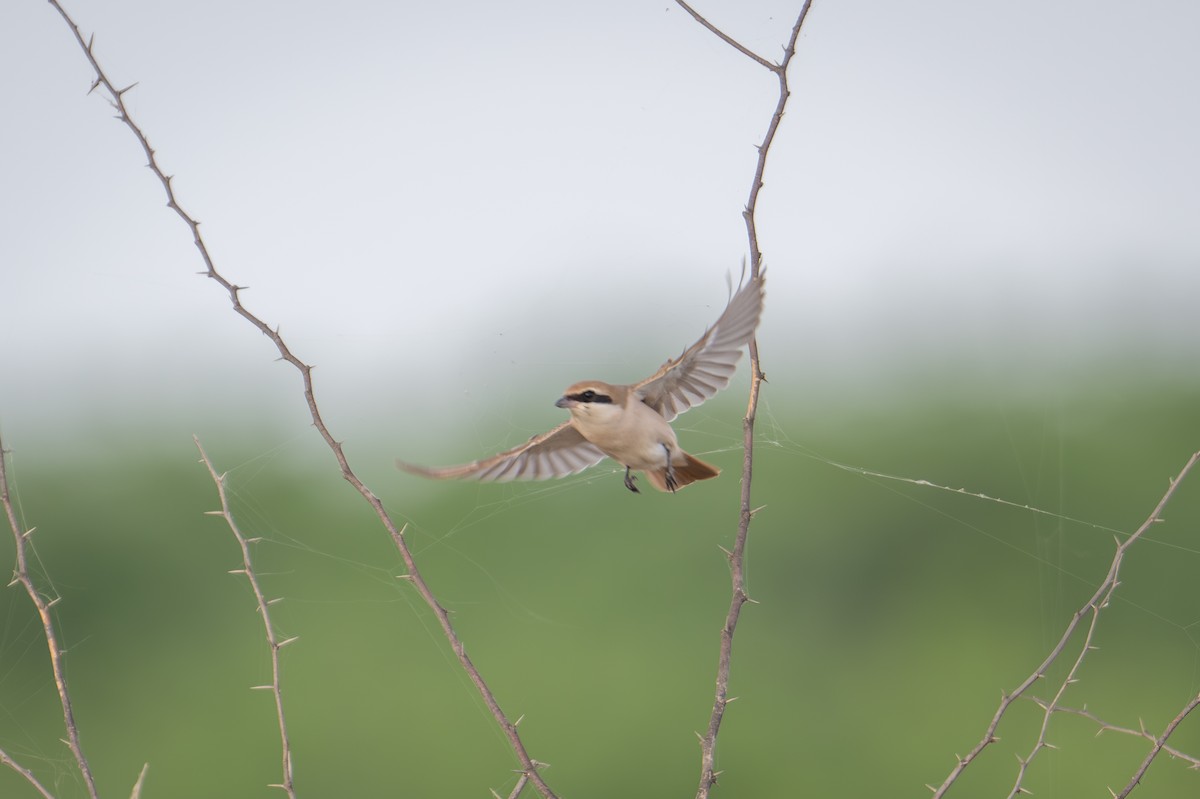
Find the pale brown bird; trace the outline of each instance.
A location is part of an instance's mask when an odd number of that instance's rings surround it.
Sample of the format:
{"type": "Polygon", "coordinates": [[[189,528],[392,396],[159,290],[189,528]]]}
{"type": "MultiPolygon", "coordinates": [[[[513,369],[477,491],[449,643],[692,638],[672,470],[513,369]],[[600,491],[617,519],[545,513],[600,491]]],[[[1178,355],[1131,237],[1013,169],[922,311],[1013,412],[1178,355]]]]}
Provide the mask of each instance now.
{"type": "Polygon", "coordinates": [[[593,379],[572,384],[554,404],[571,412],[568,421],[510,450],[467,464],[436,469],[395,461],[400,469],[435,479],[473,479],[483,481],[537,480],[561,477],[580,472],[608,456],[625,467],[625,487],[638,493],[631,470],[642,470],[656,489],[673,492],[696,481],[717,477],[719,469],[683,451],[669,422],[681,413],[709,399],[728,384],[745,345],[752,340],[760,318],[764,294],[762,275],[749,281],[737,291],[716,323],[675,360],[668,360],[655,374],[633,385],[614,385],[593,379]]]}

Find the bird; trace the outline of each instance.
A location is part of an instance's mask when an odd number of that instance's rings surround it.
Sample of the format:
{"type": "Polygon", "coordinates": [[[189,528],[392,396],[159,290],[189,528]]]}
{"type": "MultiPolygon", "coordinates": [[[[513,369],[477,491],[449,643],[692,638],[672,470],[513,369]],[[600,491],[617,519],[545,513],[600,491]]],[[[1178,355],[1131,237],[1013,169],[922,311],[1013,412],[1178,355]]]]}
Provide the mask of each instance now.
{"type": "Polygon", "coordinates": [[[624,486],[640,494],[633,471],[642,471],[657,490],[672,493],[694,482],[717,477],[721,470],[682,450],[670,422],[681,413],[704,402],[728,385],[745,346],[754,339],[764,300],[764,273],[743,282],[715,323],[676,359],[669,359],[651,376],[634,384],[616,385],[598,380],[585,380],[571,384],[554,404],[570,413],[568,420],[512,449],[470,463],[444,467],[424,467],[396,460],[399,469],[433,479],[469,479],[487,482],[552,479],[579,473],[608,457],[625,467],[624,486]]]}

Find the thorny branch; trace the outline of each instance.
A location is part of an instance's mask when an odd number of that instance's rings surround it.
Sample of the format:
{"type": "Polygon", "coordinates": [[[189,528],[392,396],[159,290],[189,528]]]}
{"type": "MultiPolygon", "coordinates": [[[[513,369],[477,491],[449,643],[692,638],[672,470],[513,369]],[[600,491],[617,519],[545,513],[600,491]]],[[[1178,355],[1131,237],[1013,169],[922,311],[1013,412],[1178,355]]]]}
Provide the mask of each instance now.
{"type": "MultiPolygon", "coordinates": [[[[755,511],[751,506],[751,484],[753,465],[754,427],[760,387],[765,378],[761,366],[756,340],[752,339],[749,346],[751,379],[747,410],[743,422],[743,446],[744,452],[738,529],[732,550],[727,553],[731,572],[732,598],[721,634],[715,698],[707,730],[700,738],[701,752],[701,773],[696,799],[707,799],[720,774],[715,769],[715,749],[726,706],[735,698],[728,693],[733,641],[742,606],[749,600],[745,584],[744,557],[751,519],[755,511]]],[[[794,25],[781,62],[774,64],[754,53],[714,26],[683,0],[675,1],[702,25],[736,50],[774,73],[779,83],[778,101],[763,139],[758,148],[758,159],[747,204],[743,212],[749,243],[752,278],[759,278],[762,268],[756,220],[757,201],[764,184],[767,157],[783,117],[789,96],[788,68],[795,53],[797,41],[811,5],[811,0],[805,0],[794,25]]]]}
{"type": "MultiPolygon", "coordinates": [[[[3,444],[0,440],[0,500],[15,541],[16,551],[16,563],[13,580],[8,585],[20,584],[33,602],[41,622],[49,653],[52,671],[62,709],[67,737],[66,742],[72,753],[91,799],[97,799],[98,794],[90,766],[83,752],[65,675],[64,652],[59,643],[50,609],[59,601],[58,597],[47,600],[35,585],[29,573],[27,543],[36,528],[23,531],[10,497],[3,444]]],[[[6,754],[0,752],[0,761],[8,765],[20,774],[45,796],[51,796],[29,771],[18,765],[6,754]]]]}
{"type": "MultiPolygon", "coordinates": [[[[1135,532],[1117,546],[1107,574],[1090,599],[1074,613],[1060,639],[1044,660],[1013,692],[1004,695],[998,708],[981,739],[967,755],[959,757],[954,767],[941,785],[932,791],[934,799],[942,798],[958,778],[979,756],[985,748],[997,741],[996,731],[1010,706],[1021,697],[1039,680],[1044,678],[1047,671],[1062,653],[1082,620],[1089,615],[1096,616],[1107,606],[1108,599],[1119,583],[1120,568],[1126,553],[1153,525],[1161,521],[1161,514],[1183,480],[1200,459],[1200,452],[1195,452],[1176,477],[1170,481],[1168,489],[1150,515],[1135,532]]],[[[1156,743],[1146,761],[1122,796],[1127,795],[1165,743],[1166,738],[1200,700],[1199,696],[1193,704],[1186,708],[1156,743]]]]}
{"type": "Polygon", "coordinates": [[[233,516],[228,500],[225,481],[227,475],[218,473],[196,436],[192,436],[202,460],[216,486],[221,509],[217,511],[209,511],[209,515],[221,516],[239,544],[243,561],[241,568],[230,573],[243,574],[247,579],[257,602],[257,609],[263,621],[265,635],[270,651],[272,678],[270,685],[260,687],[271,691],[275,701],[281,743],[282,783],[270,786],[282,788],[291,799],[295,799],[292,758],[283,702],[279,653],[282,648],[296,641],[296,637],[280,639],[270,615],[270,606],[279,600],[267,600],[254,569],[250,547],[253,542],[245,537],[233,516]]]}
{"type": "Polygon", "coordinates": [[[1153,744],[1146,756],[1125,787],[1118,793],[1114,793],[1114,799],[1125,799],[1135,788],[1158,755],[1166,746],[1167,740],[1190,713],[1200,706],[1200,693],[1190,700],[1171,722],[1167,726],[1162,734],[1153,740],[1153,744]]]}
{"type": "Polygon", "coordinates": [[[1107,591],[1100,600],[1090,606],[1091,619],[1078,655],[1067,674],[1060,683],[1055,695],[1049,702],[1042,703],[1043,715],[1037,738],[1029,754],[1024,758],[1018,758],[1018,772],[1013,786],[1007,798],[1012,799],[1022,793],[1029,793],[1023,784],[1029,768],[1035,757],[1044,749],[1053,747],[1047,739],[1051,719],[1068,687],[1077,681],[1077,675],[1087,655],[1094,647],[1093,643],[1102,608],[1107,607],[1117,584],[1115,579],[1109,586],[1107,591]]]}
{"type": "Polygon", "coordinates": [[[235,311],[271,340],[283,359],[296,368],[301,376],[304,396],[313,424],[334,455],[343,476],[372,508],[391,537],[405,564],[405,579],[409,581],[435,616],[458,661],[472,682],[508,741],[521,766],[521,771],[545,799],[554,799],[555,795],[538,771],[540,765],[530,757],[513,722],[508,720],[491,690],[468,655],[450,620],[449,614],[439,603],[419,570],[402,528],[397,527],[379,498],[362,482],[349,465],[341,443],[332,435],[321,416],[314,393],[312,367],[294,354],[279,333],[243,305],[240,299],[241,287],[231,282],[218,272],[200,232],[199,223],[179,205],[172,184],[172,178],[163,171],[145,134],[130,115],[124,100],[125,93],[135,84],[119,89],[114,85],[99,64],[94,52],[92,40],[85,41],[78,27],[57,0],[48,0],[66,21],[96,74],[92,89],[103,87],[109,96],[118,120],[127,126],[142,147],[148,160],[148,166],[164,187],[168,207],[174,210],[191,232],[194,244],[205,266],[203,274],[217,283],[228,293],[235,311]]]}
{"type": "MultiPolygon", "coordinates": [[[[1086,708],[1077,708],[1059,705],[1054,708],[1054,712],[1075,715],[1085,718],[1098,725],[1097,736],[1109,731],[1131,736],[1143,738],[1155,743],[1159,740],[1157,736],[1145,728],[1144,724],[1138,729],[1123,727],[1106,721],[1086,708]]],[[[1200,770],[1200,758],[1168,745],[1164,742],[1160,749],[1173,758],[1187,762],[1191,770],[1200,770]]],[[[1049,707],[1049,703],[1037,697],[1030,697],[1032,701],[1044,710],[1049,707]]],[[[1189,703],[1189,706],[1197,700],[1193,698],[1189,703]]]]}
{"type": "Polygon", "coordinates": [[[7,766],[20,775],[45,799],[55,799],[55,797],[40,783],[32,772],[12,759],[10,755],[4,750],[0,748],[0,764],[7,766]]]}

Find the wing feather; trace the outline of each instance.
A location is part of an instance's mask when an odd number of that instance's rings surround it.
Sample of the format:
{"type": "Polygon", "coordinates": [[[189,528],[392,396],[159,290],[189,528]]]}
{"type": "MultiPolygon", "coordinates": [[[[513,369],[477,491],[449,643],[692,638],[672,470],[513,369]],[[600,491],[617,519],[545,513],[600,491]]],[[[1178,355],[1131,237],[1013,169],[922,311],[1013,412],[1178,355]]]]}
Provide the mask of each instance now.
{"type": "Polygon", "coordinates": [[[761,315],[764,293],[764,274],[742,286],[732,298],[717,322],[677,358],[666,362],[655,374],[632,387],[642,395],[644,402],[656,410],[669,422],[681,413],[709,399],[728,385],[745,346],[753,337],[761,315]]]}
{"type": "Polygon", "coordinates": [[[522,445],[490,457],[462,465],[432,468],[396,461],[397,467],[408,472],[435,479],[471,479],[487,482],[506,482],[514,480],[545,480],[575,474],[597,463],[605,457],[604,453],[590,443],[568,421],[545,433],[534,437],[522,445]]]}

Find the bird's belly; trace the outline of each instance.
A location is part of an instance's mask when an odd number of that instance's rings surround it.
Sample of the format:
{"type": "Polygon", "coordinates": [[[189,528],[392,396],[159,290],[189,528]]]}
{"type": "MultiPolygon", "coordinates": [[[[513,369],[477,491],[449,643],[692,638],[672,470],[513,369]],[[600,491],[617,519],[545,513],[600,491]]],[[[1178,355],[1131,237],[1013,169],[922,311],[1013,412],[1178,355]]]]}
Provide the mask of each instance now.
{"type": "Polygon", "coordinates": [[[624,465],[636,470],[655,470],[665,468],[668,462],[667,453],[663,443],[652,441],[639,441],[621,442],[616,446],[605,450],[610,457],[624,465]]]}

